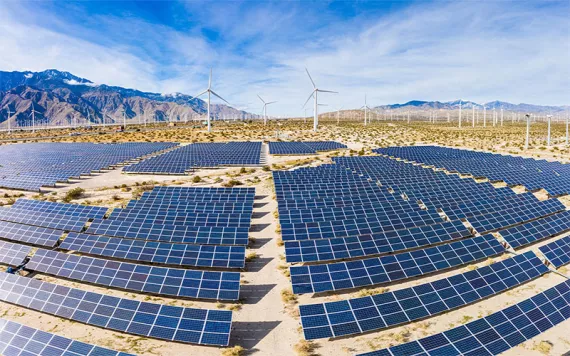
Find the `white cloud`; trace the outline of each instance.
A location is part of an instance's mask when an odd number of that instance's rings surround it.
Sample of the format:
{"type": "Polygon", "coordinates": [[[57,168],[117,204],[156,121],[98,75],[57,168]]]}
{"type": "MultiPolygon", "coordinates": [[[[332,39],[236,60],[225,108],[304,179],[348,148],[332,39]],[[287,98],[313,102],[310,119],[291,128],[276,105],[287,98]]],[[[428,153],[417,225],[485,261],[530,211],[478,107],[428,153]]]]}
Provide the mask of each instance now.
{"type": "Polygon", "coordinates": [[[280,13],[268,6],[245,14],[241,22],[229,21],[231,11],[213,11],[212,20],[224,41],[212,44],[196,30],[185,33],[139,19],[98,16],[95,22],[101,26],[102,41],[93,40],[98,27],[83,29],[59,22],[56,30],[37,25],[37,18],[27,18],[24,11],[11,2],[0,3],[0,69],[40,71],[50,67],[64,70],[96,82],[162,93],[180,92],[193,95],[207,88],[209,67],[214,69],[213,89],[237,107],[247,107],[256,113],[256,94],[278,102],[267,110],[276,115],[301,115],[301,108],[312,88],[303,68],[308,67],[315,81],[321,88],[339,91],[339,95],[325,94],[320,97],[320,102],[329,104],[328,110],[342,105],[346,108],[362,106],[365,92],[370,106],[413,100],[451,100],[461,98],[478,102],[497,100],[543,104],[567,104],[570,72],[570,22],[567,18],[568,3],[486,2],[453,2],[419,3],[374,19],[362,16],[345,23],[334,23],[307,34],[295,27],[295,21],[307,21],[307,15],[294,9],[280,13]]]}

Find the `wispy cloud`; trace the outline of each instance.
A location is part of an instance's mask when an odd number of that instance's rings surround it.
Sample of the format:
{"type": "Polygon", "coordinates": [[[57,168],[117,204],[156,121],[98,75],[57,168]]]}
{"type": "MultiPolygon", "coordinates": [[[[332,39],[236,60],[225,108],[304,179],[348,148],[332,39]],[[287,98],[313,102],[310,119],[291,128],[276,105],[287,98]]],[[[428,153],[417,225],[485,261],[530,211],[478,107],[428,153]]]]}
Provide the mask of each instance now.
{"type": "Polygon", "coordinates": [[[152,8],[138,14],[134,8],[111,11],[95,10],[76,4],[67,8],[44,7],[31,11],[37,3],[0,2],[0,70],[42,70],[48,68],[62,69],[97,82],[165,93],[176,92],[195,94],[206,87],[209,67],[214,67],[214,89],[234,105],[256,111],[258,93],[268,100],[279,100],[269,111],[276,115],[298,115],[312,87],[303,69],[308,67],[319,87],[339,91],[339,95],[323,95],[322,102],[334,106],[360,107],[367,92],[369,104],[377,105],[412,100],[449,100],[461,98],[482,102],[496,99],[541,104],[567,104],[570,87],[570,27],[568,2],[448,2],[388,3],[254,2],[203,3],[169,3],[156,9],[161,13],[150,16],[152,8]]]}

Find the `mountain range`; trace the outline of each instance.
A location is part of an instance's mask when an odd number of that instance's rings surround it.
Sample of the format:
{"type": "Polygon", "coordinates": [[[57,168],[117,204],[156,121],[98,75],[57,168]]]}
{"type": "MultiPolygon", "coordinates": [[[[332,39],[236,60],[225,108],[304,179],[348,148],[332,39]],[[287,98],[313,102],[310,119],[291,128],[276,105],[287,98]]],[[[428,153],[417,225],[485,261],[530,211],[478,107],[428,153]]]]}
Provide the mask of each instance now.
{"type": "MultiPolygon", "coordinates": [[[[106,123],[111,124],[122,124],[124,119],[127,123],[140,123],[156,121],[189,121],[207,112],[207,104],[203,100],[179,93],[167,95],[146,92],[114,86],[96,84],[87,79],[78,77],[70,73],[51,69],[41,72],[0,72],[0,128],[7,128],[9,118],[11,127],[31,125],[33,110],[36,124],[63,125],[77,124],[82,125],[106,123]]],[[[257,117],[244,111],[237,110],[227,105],[212,104],[211,109],[213,119],[228,117],[236,118],[257,117]]]]}
{"type": "MultiPolygon", "coordinates": [[[[31,126],[33,111],[36,124],[58,125],[121,124],[124,119],[127,123],[139,123],[159,121],[189,121],[205,115],[207,107],[203,100],[179,93],[166,95],[94,83],[87,79],[78,77],[68,72],[51,69],[40,72],[8,72],[0,71],[0,128],[7,128],[9,121],[12,128],[19,126],[31,126]]],[[[478,108],[483,110],[483,105],[489,110],[502,108],[508,111],[553,114],[570,111],[570,106],[543,106],[527,104],[514,104],[498,101],[482,104],[461,100],[461,106],[465,109],[478,108]]],[[[377,106],[376,109],[428,111],[436,109],[455,110],[459,108],[460,100],[447,102],[431,101],[411,101],[406,103],[377,106]]],[[[259,118],[259,115],[252,114],[221,104],[212,104],[211,109],[213,119],[232,118],[259,118]]]]}
{"type": "Polygon", "coordinates": [[[391,110],[397,110],[401,109],[406,110],[432,110],[436,109],[451,110],[458,110],[460,102],[462,109],[471,109],[474,107],[477,109],[483,110],[484,106],[488,110],[498,110],[502,109],[513,112],[554,114],[568,111],[570,110],[570,106],[545,106],[521,103],[519,104],[515,104],[499,101],[494,101],[486,103],[476,103],[471,101],[459,100],[446,102],[434,101],[421,101],[416,100],[401,104],[394,104],[377,106],[376,109],[391,110]]]}

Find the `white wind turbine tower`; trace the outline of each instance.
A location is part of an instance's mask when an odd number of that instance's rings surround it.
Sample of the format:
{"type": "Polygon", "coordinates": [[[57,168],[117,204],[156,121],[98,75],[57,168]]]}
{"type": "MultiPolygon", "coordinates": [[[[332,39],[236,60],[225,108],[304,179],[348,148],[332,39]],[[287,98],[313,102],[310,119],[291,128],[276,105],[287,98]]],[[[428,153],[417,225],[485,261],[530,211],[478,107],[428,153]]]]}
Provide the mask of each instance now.
{"type": "Polygon", "coordinates": [[[211,68],[210,73],[208,88],[199,94],[193,97],[197,98],[204,94],[208,93],[207,108],[207,124],[208,132],[211,132],[211,125],[210,110],[211,94],[212,94],[225,102],[229,105],[229,102],[228,102],[212,90],[211,89],[212,74],[212,70],[211,68]]]}
{"type": "Polygon", "coordinates": [[[32,117],[32,132],[35,133],[35,112],[40,113],[35,110],[33,102],[32,103],[32,108],[30,116],[32,117]]]}
{"type": "Polygon", "coordinates": [[[462,110],[462,101],[460,98],[459,103],[459,108],[458,125],[460,129],[462,125],[462,116],[461,118],[462,110]]]}
{"type": "Polygon", "coordinates": [[[313,96],[314,98],[314,124],[313,131],[317,132],[318,122],[318,94],[319,92],[332,93],[337,93],[337,92],[326,90],[318,89],[312,78],[309,73],[307,67],[306,69],[307,75],[308,75],[310,79],[314,89],[309,97],[303,106],[304,107],[313,96]]]}
{"type": "Polygon", "coordinates": [[[342,106],[338,108],[337,111],[337,126],[340,122],[340,110],[342,110],[343,106],[342,106]]]}
{"type": "Polygon", "coordinates": [[[551,125],[552,115],[547,115],[548,132],[547,135],[547,146],[550,147],[551,143],[551,125]]]}
{"type": "Polygon", "coordinates": [[[8,130],[9,135],[11,132],[11,126],[10,122],[11,114],[10,106],[7,104],[5,108],[7,108],[8,118],[7,116],[8,130]]]}
{"type": "Polygon", "coordinates": [[[367,118],[368,110],[370,110],[370,109],[367,104],[367,98],[365,93],[365,105],[360,108],[360,109],[364,109],[364,125],[366,126],[369,121],[369,119],[367,122],[367,118]]]}
{"type": "Polygon", "coordinates": [[[278,101],[266,102],[259,96],[261,95],[257,95],[260,100],[262,101],[264,105],[263,106],[264,124],[265,126],[267,123],[267,111],[266,113],[267,105],[268,105],[272,104],[277,102],[278,101]]]}
{"type": "Polygon", "coordinates": [[[527,119],[526,132],[525,149],[525,151],[528,150],[529,144],[529,140],[530,122],[530,116],[532,116],[529,113],[525,114],[525,115],[527,119]]]}

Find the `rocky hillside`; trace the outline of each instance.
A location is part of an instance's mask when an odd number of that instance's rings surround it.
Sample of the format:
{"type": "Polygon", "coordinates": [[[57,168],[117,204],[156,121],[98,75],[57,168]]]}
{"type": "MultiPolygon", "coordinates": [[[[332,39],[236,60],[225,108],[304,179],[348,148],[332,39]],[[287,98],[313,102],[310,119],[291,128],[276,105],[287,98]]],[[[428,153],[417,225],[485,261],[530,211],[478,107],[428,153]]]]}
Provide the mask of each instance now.
{"type": "MultiPolygon", "coordinates": [[[[109,124],[120,123],[139,123],[159,121],[189,121],[205,116],[207,107],[205,101],[182,94],[165,95],[105,85],[96,85],[87,79],[77,77],[70,73],[53,70],[47,70],[42,72],[0,72],[0,128],[7,128],[9,119],[12,128],[32,125],[32,110],[37,124],[62,125],[78,124],[83,125],[104,123],[109,124]]],[[[214,119],[243,119],[257,116],[225,105],[212,104],[212,115],[214,119]]]]}

